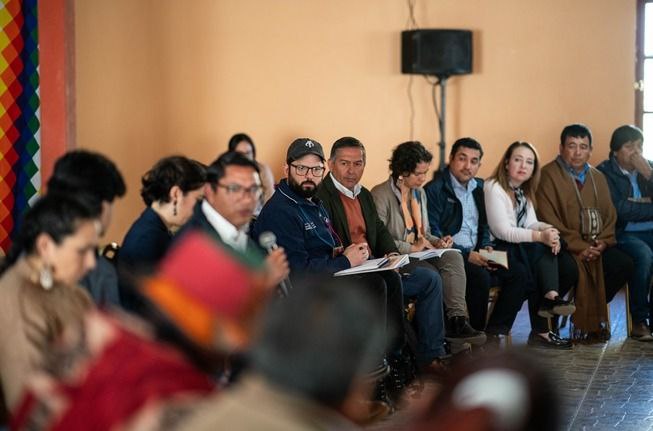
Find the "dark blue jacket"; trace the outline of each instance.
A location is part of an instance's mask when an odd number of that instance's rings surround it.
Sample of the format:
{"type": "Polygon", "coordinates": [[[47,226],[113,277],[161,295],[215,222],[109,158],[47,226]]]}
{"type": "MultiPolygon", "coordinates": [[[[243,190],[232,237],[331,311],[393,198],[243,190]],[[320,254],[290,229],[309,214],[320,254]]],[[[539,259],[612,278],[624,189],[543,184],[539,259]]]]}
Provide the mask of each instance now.
{"type": "Polygon", "coordinates": [[[146,268],[152,268],[160,261],[167,251],[172,241],[172,235],[167,228],[157,213],[148,206],[132,225],[125,236],[118,254],[118,262],[121,267],[137,268],[142,266],[146,268]]]}
{"type": "MultiPolygon", "coordinates": [[[[633,193],[629,178],[622,172],[617,163],[616,159],[611,155],[609,159],[604,161],[597,167],[605,176],[609,185],[612,201],[616,209],[617,215],[617,222],[615,228],[617,234],[623,230],[628,222],[640,222],[653,220],[653,203],[636,202],[629,200],[633,193]]],[[[642,196],[645,197],[653,198],[653,181],[647,180],[640,174],[637,174],[637,180],[642,196]]]]}
{"type": "Polygon", "coordinates": [[[263,231],[272,231],[276,236],[278,245],[284,248],[293,277],[302,273],[333,273],[350,267],[349,260],[342,254],[334,258],[332,254],[333,248],[339,245],[329,229],[330,221],[326,211],[319,200],[315,198],[310,201],[294,192],[283,178],[278,186],[274,194],[266,203],[258,217],[251,231],[252,237],[257,239],[263,231]]]}
{"type": "Polygon", "coordinates": [[[84,287],[90,294],[96,304],[101,306],[110,305],[121,306],[122,300],[119,289],[119,278],[115,266],[104,257],[98,255],[95,267],[84,276],[80,281],[80,285],[84,287]]]}
{"type": "Polygon", "coordinates": [[[120,277],[119,285],[121,301],[124,308],[131,311],[138,311],[142,306],[142,298],[133,282],[135,276],[151,273],[166,253],[172,241],[172,236],[159,216],[155,211],[147,207],[129,229],[117,254],[117,261],[120,277]]]}
{"type": "MultiPolygon", "coordinates": [[[[448,167],[436,174],[433,180],[426,184],[424,188],[427,198],[427,208],[430,227],[433,235],[440,237],[457,234],[461,230],[463,212],[461,203],[454,192],[448,167]]],[[[475,178],[477,186],[472,193],[479,215],[478,234],[476,244],[477,249],[492,245],[485,207],[483,187],[483,179],[475,178]]],[[[462,249],[459,245],[453,245],[457,248],[462,249]]]]}

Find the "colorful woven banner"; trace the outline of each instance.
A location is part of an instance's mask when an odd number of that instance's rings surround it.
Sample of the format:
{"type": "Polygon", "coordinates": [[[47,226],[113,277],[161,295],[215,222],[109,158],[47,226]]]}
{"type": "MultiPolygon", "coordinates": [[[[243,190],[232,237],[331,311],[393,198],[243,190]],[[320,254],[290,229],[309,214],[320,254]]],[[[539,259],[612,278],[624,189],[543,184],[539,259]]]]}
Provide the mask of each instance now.
{"type": "Polygon", "coordinates": [[[0,248],[6,253],[11,243],[11,235],[15,233],[22,215],[28,206],[37,196],[41,186],[40,171],[40,109],[39,86],[39,63],[37,17],[37,0],[2,0],[0,7],[0,177],[0,248]]]}

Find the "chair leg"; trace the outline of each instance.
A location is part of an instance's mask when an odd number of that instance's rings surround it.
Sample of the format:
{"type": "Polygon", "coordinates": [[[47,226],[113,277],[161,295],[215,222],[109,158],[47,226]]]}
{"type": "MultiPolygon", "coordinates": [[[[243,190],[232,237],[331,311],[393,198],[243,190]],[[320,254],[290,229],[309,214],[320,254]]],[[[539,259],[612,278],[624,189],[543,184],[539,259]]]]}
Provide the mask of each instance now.
{"type": "MultiPolygon", "coordinates": [[[[574,326],[571,316],[562,316],[561,319],[560,324],[558,328],[558,333],[562,329],[566,327],[566,326],[569,321],[569,338],[573,340],[574,326]]],[[[564,297],[575,303],[575,291],[576,287],[574,285],[564,297]]]]}
{"type": "Polygon", "coordinates": [[[560,324],[559,329],[565,328],[566,325],[568,320],[569,320],[569,316],[563,316],[562,315],[560,324]]]}
{"type": "Polygon", "coordinates": [[[501,289],[498,287],[492,287],[489,292],[488,303],[488,307],[486,315],[486,326],[489,321],[491,315],[493,311],[501,289]]]}
{"type": "Polygon", "coordinates": [[[630,311],[629,290],[629,286],[627,283],[625,286],[625,304],[626,308],[627,328],[627,336],[630,337],[632,332],[633,323],[632,321],[632,317],[630,311]]]}
{"type": "MultiPolygon", "coordinates": [[[[486,324],[487,324],[491,315],[494,310],[495,305],[501,291],[500,287],[492,287],[490,290],[488,304],[488,310],[486,316],[486,324]]],[[[505,337],[505,346],[508,348],[512,346],[512,341],[511,330],[505,337]]]]}

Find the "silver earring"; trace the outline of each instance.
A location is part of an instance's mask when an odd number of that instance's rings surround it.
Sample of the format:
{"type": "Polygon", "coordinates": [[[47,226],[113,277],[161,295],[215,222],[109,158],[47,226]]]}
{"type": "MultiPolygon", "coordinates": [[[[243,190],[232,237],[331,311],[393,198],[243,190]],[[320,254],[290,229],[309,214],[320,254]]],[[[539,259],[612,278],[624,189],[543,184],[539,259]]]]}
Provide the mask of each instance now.
{"type": "Polygon", "coordinates": [[[39,275],[39,282],[42,288],[46,290],[50,290],[53,286],[54,283],[52,271],[49,266],[45,265],[41,269],[39,275]]]}
{"type": "Polygon", "coordinates": [[[173,206],[174,204],[173,209],[173,216],[177,216],[177,202],[175,199],[173,206]]]}

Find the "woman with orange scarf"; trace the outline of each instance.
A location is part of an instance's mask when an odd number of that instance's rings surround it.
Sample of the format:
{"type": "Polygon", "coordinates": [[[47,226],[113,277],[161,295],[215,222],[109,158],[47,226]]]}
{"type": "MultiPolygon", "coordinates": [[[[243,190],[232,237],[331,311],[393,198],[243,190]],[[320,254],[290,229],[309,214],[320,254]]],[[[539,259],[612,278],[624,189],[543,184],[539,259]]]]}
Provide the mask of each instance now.
{"type": "MultiPolygon", "coordinates": [[[[439,238],[431,234],[428,221],[425,192],[422,188],[433,156],[421,143],[412,141],[401,144],[394,149],[390,163],[391,176],[387,181],[376,186],[371,190],[379,216],[394,239],[399,252],[407,254],[435,248],[446,249],[452,247],[453,241],[451,237],[439,238]]],[[[448,250],[439,257],[411,263],[415,265],[425,265],[441,274],[443,284],[447,323],[445,338],[454,343],[467,342],[478,345],[484,344],[486,340],[485,333],[471,326],[465,298],[466,288],[466,279],[462,254],[457,250],[448,250]]]]}

